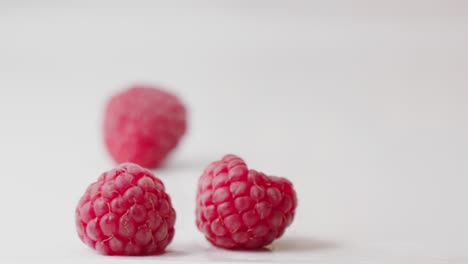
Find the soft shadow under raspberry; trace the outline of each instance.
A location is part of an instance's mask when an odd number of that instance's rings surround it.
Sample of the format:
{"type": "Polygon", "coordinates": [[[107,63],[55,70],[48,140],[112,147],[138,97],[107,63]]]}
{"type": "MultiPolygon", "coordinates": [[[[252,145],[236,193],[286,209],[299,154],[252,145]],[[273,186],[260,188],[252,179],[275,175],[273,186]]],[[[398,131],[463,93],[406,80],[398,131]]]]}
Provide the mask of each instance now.
{"type": "Polygon", "coordinates": [[[336,249],[336,248],[340,247],[339,244],[333,241],[318,239],[311,238],[307,237],[296,237],[284,237],[275,241],[267,247],[270,251],[281,252],[285,251],[290,252],[308,252],[326,250],[336,249]]]}

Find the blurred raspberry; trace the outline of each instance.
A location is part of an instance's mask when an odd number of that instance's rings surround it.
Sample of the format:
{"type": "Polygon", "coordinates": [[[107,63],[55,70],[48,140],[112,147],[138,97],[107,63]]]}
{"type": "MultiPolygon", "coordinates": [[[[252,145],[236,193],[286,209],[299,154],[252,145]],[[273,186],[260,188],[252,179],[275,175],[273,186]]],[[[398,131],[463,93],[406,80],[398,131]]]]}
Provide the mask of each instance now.
{"type": "Polygon", "coordinates": [[[105,255],[150,255],[162,253],[174,236],[175,211],[172,206],[170,198],[166,192],[163,183],[149,171],[135,164],[123,164],[112,170],[102,174],[97,181],[90,185],[80,200],[75,212],[78,235],[82,241],[92,248],[105,255]]]}
{"type": "Polygon", "coordinates": [[[267,176],[263,173],[248,169],[244,161],[239,157],[232,155],[227,155],[220,160],[212,163],[206,168],[199,180],[196,201],[196,223],[198,228],[212,244],[219,247],[233,249],[252,249],[264,247],[281,236],[293,220],[297,203],[296,194],[291,183],[284,178],[271,176],[267,176]]]}
{"type": "Polygon", "coordinates": [[[174,95],[161,89],[147,86],[134,86],[113,96],[109,101],[105,110],[104,125],[104,136],[106,147],[113,158],[117,163],[128,162],[132,162],[148,168],[158,167],[164,159],[177,145],[186,130],[186,109],[179,99],[174,95]]]}

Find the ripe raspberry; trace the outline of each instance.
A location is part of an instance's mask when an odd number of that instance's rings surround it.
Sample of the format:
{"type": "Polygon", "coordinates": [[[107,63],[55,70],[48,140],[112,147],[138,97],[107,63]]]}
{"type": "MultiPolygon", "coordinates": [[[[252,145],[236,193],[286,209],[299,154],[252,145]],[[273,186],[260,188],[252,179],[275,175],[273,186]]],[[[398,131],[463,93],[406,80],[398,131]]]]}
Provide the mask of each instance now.
{"type": "Polygon", "coordinates": [[[260,248],[269,244],[275,239],[280,237],[293,220],[297,203],[296,194],[291,183],[285,178],[269,176],[254,170],[248,170],[247,166],[241,158],[233,155],[227,155],[220,160],[212,163],[205,169],[199,180],[196,202],[196,223],[198,228],[213,245],[224,248],[235,249],[249,249],[260,248]]]}
{"type": "Polygon", "coordinates": [[[109,101],[105,110],[104,127],[104,136],[106,147],[113,158],[117,163],[128,162],[136,163],[144,167],[151,168],[159,166],[161,162],[168,154],[172,150],[176,147],[180,139],[186,131],[186,109],[176,96],[160,89],[147,86],[134,86],[113,96],[109,101]]]}
{"type": "Polygon", "coordinates": [[[162,253],[174,236],[175,211],[172,206],[170,198],[166,192],[163,183],[148,170],[134,164],[123,164],[112,170],[103,173],[98,180],[90,185],[80,200],[75,212],[78,235],[82,241],[102,254],[111,255],[149,255],[162,253]]]}

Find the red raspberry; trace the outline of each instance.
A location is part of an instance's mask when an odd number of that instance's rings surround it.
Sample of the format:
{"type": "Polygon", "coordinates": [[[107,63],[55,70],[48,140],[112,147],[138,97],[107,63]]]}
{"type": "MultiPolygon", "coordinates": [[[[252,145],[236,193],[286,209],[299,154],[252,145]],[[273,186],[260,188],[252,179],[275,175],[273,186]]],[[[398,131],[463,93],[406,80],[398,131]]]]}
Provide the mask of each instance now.
{"type": "Polygon", "coordinates": [[[113,158],[117,163],[128,162],[132,162],[148,168],[153,168],[159,166],[161,162],[168,154],[172,150],[176,147],[180,139],[186,131],[186,109],[176,96],[160,89],[147,86],[134,86],[113,96],[109,101],[105,110],[104,127],[104,136],[106,147],[113,158]]]}
{"type": "Polygon", "coordinates": [[[280,237],[293,220],[297,203],[296,195],[291,182],[284,178],[271,176],[267,176],[263,173],[248,169],[244,161],[239,157],[232,155],[227,155],[220,160],[212,163],[205,169],[199,180],[196,202],[196,223],[198,228],[213,245],[224,248],[235,249],[251,249],[260,248],[269,244],[274,240],[280,237]]]}
{"type": "Polygon", "coordinates": [[[90,185],[80,200],[75,212],[78,235],[82,241],[102,254],[111,255],[149,255],[162,253],[174,236],[175,211],[172,206],[170,198],[166,192],[163,183],[148,170],[134,164],[123,164],[112,170],[103,173],[98,180],[90,185]]]}

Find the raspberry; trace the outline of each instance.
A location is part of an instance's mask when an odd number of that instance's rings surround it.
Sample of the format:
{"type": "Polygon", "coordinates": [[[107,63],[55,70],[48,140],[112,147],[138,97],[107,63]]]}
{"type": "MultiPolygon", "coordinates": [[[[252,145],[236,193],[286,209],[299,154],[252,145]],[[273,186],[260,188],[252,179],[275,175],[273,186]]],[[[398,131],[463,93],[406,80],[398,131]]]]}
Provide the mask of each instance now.
{"type": "Polygon", "coordinates": [[[242,159],[233,155],[226,155],[220,161],[216,161],[207,166],[199,180],[196,201],[196,223],[198,228],[213,245],[224,248],[233,249],[252,249],[264,247],[281,236],[293,220],[297,203],[296,195],[291,182],[284,178],[266,175],[262,173],[248,168],[242,159]]]}
{"type": "Polygon", "coordinates": [[[81,240],[92,248],[105,255],[150,255],[162,253],[174,236],[175,211],[172,206],[170,198],[166,192],[163,183],[148,170],[134,164],[123,164],[112,170],[103,173],[98,180],[90,185],[80,200],[75,212],[77,232],[81,240]]]}
{"type": "Polygon", "coordinates": [[[186,109],[176,96],[160,89],[147,86],[139,86],[137,85],[115,95],[110,99],[105,110],[104,125],[104,136],[106,147],[113,158],[117,163],[128,162],[132,162],[148,168],[154,168],[160,166],[162,161],[177,145],[186,130],[186,109]]]}

